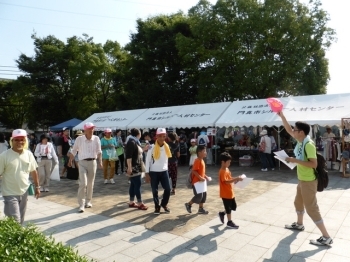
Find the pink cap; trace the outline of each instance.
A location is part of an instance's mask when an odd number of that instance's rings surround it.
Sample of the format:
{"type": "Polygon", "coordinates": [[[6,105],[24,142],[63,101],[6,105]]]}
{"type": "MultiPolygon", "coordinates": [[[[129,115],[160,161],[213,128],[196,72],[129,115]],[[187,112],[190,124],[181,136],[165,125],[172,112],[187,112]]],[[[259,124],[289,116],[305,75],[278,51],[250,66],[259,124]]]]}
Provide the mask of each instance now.
{"type": "Polygon", "coordinates": [[[12,138],[19,137],[27,137],[27,132],[25,130],[21,129],[17,129],[13,131],[12,134],[12,138]]]}
{"type": "Polygon", "coordinates": [[[193,143],[191,142],[196,142],[196,139],[190,139],[192,140],[189,142],[193,143]]]}
{"type": "Polygon", "coordinates": [[[159,134],[166,134],[166,129],[164,128],[158,128],[156,132],[157,136],[159,134]]]}
{"type": "Polygon", "coordinates": [[[105,128],[104,133],[112,133],[112,132],[111,128],[105,128]]]}
{"type": "Polygon", "coordinates": [[[95,125],[93,123],[89,122],[88,122],[84,124],[84,130],[90,129],[95,127],[95,125]]]}

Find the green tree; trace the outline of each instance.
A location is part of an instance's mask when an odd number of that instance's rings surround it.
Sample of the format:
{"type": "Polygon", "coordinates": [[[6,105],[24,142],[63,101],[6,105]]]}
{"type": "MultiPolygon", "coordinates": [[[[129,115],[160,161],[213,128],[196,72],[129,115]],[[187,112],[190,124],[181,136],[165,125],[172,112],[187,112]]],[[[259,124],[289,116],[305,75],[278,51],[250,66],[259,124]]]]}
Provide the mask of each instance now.
{"type": "Polygon", "coordinates": [[[295,0],[268,0],[264,1],[252,0],[219,0],[215,5],[211,5],[208,1],[202,0],[189,11],[192,36],[188,37],[179,34],[177,38],[177,46],[184,59],[191,64],[195,64],[198,72],[199,94],[199,102],[205,102],[265,98],[271,96],[303,95],[325,93],[327,83],[329,79],[328,64],[325,54],[325,49],[329,47],[334,37],[335,31],[326,26],[329,18],[326,12],[321,9],[320,1],[312,1],[308,7],[295,0]]]}
{"type": "Polygon", "coordinates": [[[127,61],[126,67],[125,82],[127,86],[129,103],[128,108],[141,108],[189,104],[196,103],[197,91],[197,83],[193,69],[194,67],[187,64],[179,53],[176,44],[176,35],[181,34],[191,38],[191,32],[188,17],[181,13],[169,15],[161,15],[150,18],[144,21],[140,19],[137,22],[137,32],[131,35],[131,42],[124,47],[129,53],[130,58],[127,61]]]}
{"type": "Polygon", "coordinates": [[[0,81],[0,94],[1,92],[0,101],[0,122],[8,128],[14,129],[21,128],[26,122],[28,118],[28,115],[31,104],[32,97],[31,93],[33,86],[31,86],[29,81],[24,77],[20,77],[16,80],[10,81],[0,81]]]}
{"type": "Polygon", "coordinates": [[[33,35],[35,50],[35,54],[32,58],[22,54],[17,61],[19,69],[26,73],[31,82],[36,88],[33,101],[34,106],[29,113],[33,119],[28,119],[32,126],[48,127],[74,117],[85,118],[95,112],[115,110],[116,104],[113,98],[114,88],[114,80],[118,72],[118,59],[123,57],[123,52],[118,43],[109,41],[104,45],[94,43],[92,38],[87,35],[80,37],[75,36],[67,39],[67,44],[52,36],[41,38],[33,35]]]}

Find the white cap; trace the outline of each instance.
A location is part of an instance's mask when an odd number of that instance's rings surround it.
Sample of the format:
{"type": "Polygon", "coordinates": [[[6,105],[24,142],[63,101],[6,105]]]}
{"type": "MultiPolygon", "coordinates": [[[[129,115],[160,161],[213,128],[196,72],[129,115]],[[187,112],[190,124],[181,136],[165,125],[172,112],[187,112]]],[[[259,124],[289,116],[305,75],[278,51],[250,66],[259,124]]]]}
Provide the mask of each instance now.
{"type": "Polygon", "coordinates": [[[12,134],[12,138],[19,137],[27,137],[27,132],[25,130],[21,129],[17,129],[13,131],[12,134]]]}
{"type": "Polygon", "coordinates": [[[63,129],[63,131],[68,130],[70,129],[67,127],[63,127],[62,131],[63,129]]]}
{"type": "Polygon", "coordinates": [[[105,128],[104,131],[104,133],[112,133],[112,132],[111,128],[105,128]]]}
{"type": "Polygon", "coordinates": [[[84,124],[84,130],[94,128],[95,126],[93,123],[89,122],[88,122],[84,124]]]}
{"type": "Polygon", "coordinates": [[[263,130],[260,132],[260,136],[268,135],[267,134],[267,130],[263,130]]]}
{"type": "Polygon", "coordinates": [[[190,139],[192,140],[189,142],[193,143],[191,142],[196,142],[196,139],[190,139]]]}
{"type": "Polygon", "coordinates": [[[164,128],[158,128],[156,132],[157,136],[159,134],[166,134],[166,129],[164,128]]]}

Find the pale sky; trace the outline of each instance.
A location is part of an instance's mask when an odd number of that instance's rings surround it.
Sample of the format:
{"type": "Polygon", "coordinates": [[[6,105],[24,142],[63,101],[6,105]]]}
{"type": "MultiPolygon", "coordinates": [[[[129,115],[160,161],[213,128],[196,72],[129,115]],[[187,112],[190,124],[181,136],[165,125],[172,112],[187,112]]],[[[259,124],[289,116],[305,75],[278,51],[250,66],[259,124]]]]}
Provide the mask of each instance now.
{"type": "MultiPolygon", "coordinates": [[[[182,10],[186,13],[189,8],[197,4],[199,0],[178,0],[174,1],[166,0],[59,0],[0,0],[0,78],[16,78],[18,73],[17,68],[11,68],[16,65],[15,61],[21,53],[32,56],[34,47],[30,36],[35,31],[39,37],[52,35],[65,42],[67,38],[74,36],[81,36],[85,33],[94,38],[95,43],[104,43],[108,40],[118,41],[122,46],[129,42],[130,33],[136,31],[136,18],[145,18],[159,14],[169,14],[182,10]]],[[[329,60],[329,69],[331,77],[327,90],[329,94],[350,92],[350,85],[348,81],[348,64],[350,60],[350,35],[347,27],[350,23],[350,17],[348,13],[350,8],[350,0],[322,0],[323,7],[329,14],[331,18],[329,25],[337,31],[337,40],[326,53],[329,60]]],[[[212,4],[217,0],[210,0],[212,4]]],[[[303,3],[309,0],[302,0],[303,3]]]]}

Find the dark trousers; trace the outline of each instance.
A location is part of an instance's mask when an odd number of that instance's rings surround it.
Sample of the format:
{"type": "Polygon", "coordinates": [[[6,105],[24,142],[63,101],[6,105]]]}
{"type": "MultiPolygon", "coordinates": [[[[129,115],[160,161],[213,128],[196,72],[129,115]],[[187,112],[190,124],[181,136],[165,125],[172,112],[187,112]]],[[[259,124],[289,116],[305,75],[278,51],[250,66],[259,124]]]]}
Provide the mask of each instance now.
{"type": "Polygon", "coordinates": [[[169,176],[172,182],[172,188],[175,189],[176,187],[178,171],[177,169],[178,167],[177,168],[177,163],[168,163],[168,170],[169,176]]]}
{"type": "Polygon", "coordinates": [[[151,181],[151,185],[154,203],[155,204],[155,208],[159,208],[161,206],[165,207],[168,204],[170,196],[170,187],[168,171],[158,172],[156,172],[150,171],[149,176],[150,174],[151,181]],[[163,197],[161,203],[159,203],[158,190],[158,186],[160,182],[164,190],[164,192],[163,197]]]}
{"type": "Polygon", "coordinates": [[[118,172],[119,164],[121,165],[121,172],[122,174],[125,170],[124,169],[125,161],[124,154],[118,156],[119,160],[120,161],[116,161],[115,166],[115,174],[119,173],[118,172]]]}
{"type": "Polygon", "coordinates": [[[275,165],[273,160],[271,154],[260,152],[259,151],[260,160],[261,158],[262,168],[265,169],[269,167],[272,168],[275,168],[275,165]]]}
{"type": "Polygon", "coordinates": [[[142,202],[141,193],[141,175],[136,175],[138,176],[131,176],[130,178],[130,182],[129,191],[130,201],[134,201],[135,195],[137,199],[137,202],[142,202]]]}

